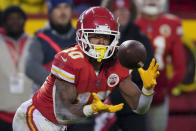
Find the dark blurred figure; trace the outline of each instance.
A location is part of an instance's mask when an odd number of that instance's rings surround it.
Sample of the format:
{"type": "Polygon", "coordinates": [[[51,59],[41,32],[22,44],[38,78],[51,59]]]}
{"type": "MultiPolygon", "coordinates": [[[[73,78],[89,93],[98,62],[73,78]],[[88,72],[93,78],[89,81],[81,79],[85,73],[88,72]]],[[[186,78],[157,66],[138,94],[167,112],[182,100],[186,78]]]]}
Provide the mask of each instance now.
{"type": "MultiPolygon", "coordinates": [[[[147,52],[147,58],[144,67],[146,70],[150,63],[150,62],[154,56],[150,41],[140,30],[138,26],[134,24],[134,21],[137,15],[137,12],[135,4],[130,0],[116,0],[112,1],[112,0],[108,1],[103,0],[102,4],[112,10],[112,11],[117,20],[117,17],[120,25],[120,31],[121,35],[120,39],[119,44],[127,40],[137,40],[144,44],[146,48],[147,52]]],[[[111,103],[114,104],[121,103],[125,103],[123,110],[116,112],[116,116],[111,114],[104,114],[96,118],[96,122],[95,131],[107,131],[105,130],[112,131],[116,131],[120,129],[120,130],[125,131],[145,131],[145,115],[139,115],[135,113],[134,114],[128,105],[127,105],[118,88],[115,88],[111,94],[111,103]],[[105,117],[106,120],[102,119],[105,117]]],[[[140,76],[137,70],[132,71],[132,79],[138,86],[141,89],[143,86],[140,76]]]]}
{"type": "Polygon", "coordinates": [[[12,121],[16,110],[21,103],[29,99],[32,91],[32,83],[24,74],[25,58],[27,54],[29,45],[31,39],[24,31],[24,27],[26,19],[26,14],[19,7],[15,6],[11,6],[7,8],[6,8],[4,12],[2,14],[2,29],[0,33],[0,62],[1,60],[0,69],[0,123],[0,130],[3,131],[12,131],[12,121]]]}
{"type": "Polygon", "coordinates": [[[70,47],[72,43],[75,43],[75,39],[76,37],[75,32],[75,28],[71,25],[72,11],[72,1],[70,0],[48,0],[47,2],[48,10],[49,22],[47,26],[43,29],[37,31],[30,46],[27,60],[26,71],[27,76],[33,80],[35,84],[33,88],[34,92],[34,93],[38,90],[45,80],[45,79],[48,75],[50,71],[53,58],[56,53],[66,48],[70,47]]]}

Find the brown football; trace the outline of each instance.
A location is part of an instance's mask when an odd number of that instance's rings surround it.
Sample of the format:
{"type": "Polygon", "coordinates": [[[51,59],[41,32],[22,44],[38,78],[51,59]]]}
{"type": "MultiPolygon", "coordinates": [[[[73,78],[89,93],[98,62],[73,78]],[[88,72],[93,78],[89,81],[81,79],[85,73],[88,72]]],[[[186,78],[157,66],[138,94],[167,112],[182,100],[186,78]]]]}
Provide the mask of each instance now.
{"type": "Polygon", "coordinates": [[[145,48],[143,44],[138,41],[134,40],[126,40],[128,41],[124,41],[119,47],[118,51],[118,55],[117,55],[121,65],[127,68],[132,69],[143,67],[147,56],[147,53],[145,48]]]}

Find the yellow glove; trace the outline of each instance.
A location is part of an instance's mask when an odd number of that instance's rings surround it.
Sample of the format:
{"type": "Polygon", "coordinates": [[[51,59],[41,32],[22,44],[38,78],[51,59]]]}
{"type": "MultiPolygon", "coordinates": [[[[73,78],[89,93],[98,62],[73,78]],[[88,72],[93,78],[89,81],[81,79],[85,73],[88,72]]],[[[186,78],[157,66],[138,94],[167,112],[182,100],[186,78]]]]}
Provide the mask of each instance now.
{"type": "Polygon", "coordinates": [[[148,90],[150,90],[154,88],[156,84],[157,84],[156,79],[160,73],[159,73],[158,69],[159,65],[157,62],[155,65],[155,59],[153,58],[148,69],[146,70],[142,69],[144,68],[139,68],[138,70],[140,74],[141,78],[143,82],[144,88],[148,90]]]}
{"type": "Polygon", "coordinates": [[[92,101],[91,107],[94,113],[107,112],[115,112],[120,111],[123,107],[124,104],[123,103],[116,105],[112,105],[104,104],[99,98],[96,93],[94,93],[92,94],[94,98],[93,99],[93,103],[92,101]]]}

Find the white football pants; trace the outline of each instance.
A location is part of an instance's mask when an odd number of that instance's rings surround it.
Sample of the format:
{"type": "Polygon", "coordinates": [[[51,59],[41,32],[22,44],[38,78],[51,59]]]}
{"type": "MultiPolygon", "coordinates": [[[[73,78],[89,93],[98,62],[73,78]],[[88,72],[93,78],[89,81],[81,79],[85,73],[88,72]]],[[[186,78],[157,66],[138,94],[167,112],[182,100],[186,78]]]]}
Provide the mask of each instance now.
{"type": "Polygon", "coordinates": [[[15,115],[14,118],[12,126],[13,126],[13,131],[64,131],[67,127],[68,126],[61,125],[57,125],[53,123],[48,120],[36,109],[34,105],[32,105],[32,99],[30,99],[22,104],[17,110],[15,115]]]}

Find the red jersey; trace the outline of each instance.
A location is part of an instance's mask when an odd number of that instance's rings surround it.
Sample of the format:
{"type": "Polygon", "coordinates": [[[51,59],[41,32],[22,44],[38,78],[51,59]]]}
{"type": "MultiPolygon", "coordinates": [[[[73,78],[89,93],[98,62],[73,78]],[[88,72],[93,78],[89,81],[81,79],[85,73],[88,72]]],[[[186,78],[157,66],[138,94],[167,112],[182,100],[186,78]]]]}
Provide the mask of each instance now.
{"type": "Polygon", "coordinates": [[[54,112],[53,97],[54,87],[54,83],[56,78],[69,82],[75,85],[76,87],[77,93],[77,97],[74,103],[75,104],[85,105],[88,104],[92,103],[93,98],[91,94],[93,92],[97,93],[100,99],[104,100],[110,93],[119,83],[121,81],[129,76],[129,70],[121,66],[118,60],[115,63],[115,64],[109,67],[106,74],[106,69],[105,65],[97,76],[96,73],[93,67],[79,47],[80,46],[76,46],[62,51],[56,55],[55,56],[54,60],[52,65],[51,72],[46,81],[40,89],[33,97],[33,103],[35,106],[42,114],[44,116],[49,120],[55,123],[58,123],[55,117],[54,112]]]}
{"type": "Polygon", "coordinates": [[[173,15],[169,14],[162,14],[155,20],[149,20],[142,17],[136,22],[143,32],[150,38],[156,59],[159,63],[160,76],[157,79],[157,85],[155,89],[156,92],[154,96],[153,101],[154,104],[158,104],[164,101],[164,88],[166,88],[169,90],[174,87],[181,82],[184,77],[185,71],[185,55],[182,42],[181,40],[182,32],[182,28],[180,19],[173,15]],[[170,56],[173,67],[173,76],[169,81],[166,74],[166,66],[168,62],[168,56],[170,56]]]}

